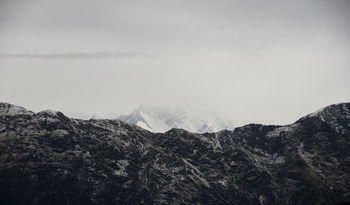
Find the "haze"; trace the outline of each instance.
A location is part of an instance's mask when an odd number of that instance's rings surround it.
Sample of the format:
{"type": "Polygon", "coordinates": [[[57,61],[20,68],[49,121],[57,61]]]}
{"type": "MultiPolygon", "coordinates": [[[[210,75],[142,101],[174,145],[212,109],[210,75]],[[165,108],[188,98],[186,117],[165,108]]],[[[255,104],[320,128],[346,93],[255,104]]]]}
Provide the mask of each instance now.
{"type": "Polygon", "coordinates": [[[128,113],[142,104],[202,111],[222,113],[239,125],[249,123],[280,124],[288,124],[317,109],[330,104],[350,101],[350,1],[197,1],[124,1],[60,0],[54,1],[0,0],[0,100],[22,106],[35,111],[50,109],[60,110],[66,113],[99,114],[106,116],[115,116],[128,113]]]}

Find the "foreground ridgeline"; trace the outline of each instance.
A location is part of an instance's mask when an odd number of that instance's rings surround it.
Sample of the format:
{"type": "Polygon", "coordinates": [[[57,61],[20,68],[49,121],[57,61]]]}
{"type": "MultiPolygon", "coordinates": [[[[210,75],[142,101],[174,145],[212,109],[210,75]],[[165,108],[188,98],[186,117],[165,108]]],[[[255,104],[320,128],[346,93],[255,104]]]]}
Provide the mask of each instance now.
{"type": "Polygon", "coordinates": [[[192,204],[300,204],[313,205],[320,204],[335,205],[350,201],[350,103],[332,105],[304,117],[292,124],[284,126],[266,126],[258,124],[251,124],[228,131],[224,130],[216,133],[195,134],[179,129],[172,129],[164,133],[153,133],[136,126],[117,120],[86,120],[70,119],[60,112],[46,111],[35,113],[18,106],[0,102],[0,204],[46,204],[192,204]]]}

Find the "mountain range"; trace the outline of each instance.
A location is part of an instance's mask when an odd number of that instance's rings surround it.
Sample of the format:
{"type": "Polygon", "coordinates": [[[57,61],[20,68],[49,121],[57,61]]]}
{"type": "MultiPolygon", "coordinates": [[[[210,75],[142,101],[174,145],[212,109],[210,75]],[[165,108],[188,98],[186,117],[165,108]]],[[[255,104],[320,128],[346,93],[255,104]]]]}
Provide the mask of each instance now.
{"type": "Polygon", "coordinates": [[[120,115],[117,119],[136,125],[153,132],[165,132],[173,128],[179,128],[187,130],[191,132],[203,133],[210,132],[215,132],[226,129],[229,130],[233,130],[234,127],[232,122],[225,119],[217,114],[206,115],[194,114],[189,114],[186,111],[178,109],[163,108],[147,106],[140,106],[139,108],[127,115],[120,115]]]}
{"type": "Polygon", "coordinates": [[[224,130],[212,133],[195,133],[176,128],[163,133],[154,133],[135,125],[119,120],[94,119],[86,120],[69,118],[62,113],[48,110],[35,113],[24,108],[6,103],[0,103],[0,204],[238,204],[258,204],[262,205],[273,204],[302,205],[317,204],[334,205],[350,202],[350,103],[341,103],[328,106],[301,118],[289,125],[272,125],[250,124],[230,130],[224,130]]]}

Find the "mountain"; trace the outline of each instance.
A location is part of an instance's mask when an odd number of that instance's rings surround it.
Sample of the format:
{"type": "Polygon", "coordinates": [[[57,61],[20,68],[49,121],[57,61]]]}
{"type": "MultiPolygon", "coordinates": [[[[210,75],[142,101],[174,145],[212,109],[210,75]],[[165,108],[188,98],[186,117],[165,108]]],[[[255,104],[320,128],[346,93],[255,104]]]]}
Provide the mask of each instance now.
{"type": "Polygon", "coordinates": [[[33,112],[29,111],[22,107],[6,103],[0,103],[0,115],[12,115],[27,114],[29,115],[34,114],[33,112]]]}
{"type": "Polygon", "coordinates": [[[101,119],[105,119],[107,118],[102,115],[98,114],[94,114],[90,119],[100,120],[101,119]]]}
{"type": "Polygon", "coordinates": [[[187,130],[191,132],[203,133],[210,132],[216,132],[225,129],[229,130],[233,130],[234,127],[232,122],[228,121],[217,115],[209,115],[189,114],[183,110],[175,109],[169,109],[165,108],[141,106],[132,112],[128,115],[122,115],[117,119],[136,125],[153,132],[165,132],[173,128],[179,128],[187,130]]]}
{"type": "Polygon", "coordinates": [[[153,133],[142,128],[119,120],[83,120],[67,118],[62,112],[44,111],[36,113],[22,109],[18,113],[12,104],[0,103],[0,204],[159,204],[283,204],[292,205],[309,204],[318,205],[322,204],[333,205],[350,202],[350,103],[331,105],[304,117],[291,124],[283,126],[272,125],[250,124],[236,128],[232,131],[225,130],[213,133],[198,134],[175,128],[163,133],[153,133]]]}

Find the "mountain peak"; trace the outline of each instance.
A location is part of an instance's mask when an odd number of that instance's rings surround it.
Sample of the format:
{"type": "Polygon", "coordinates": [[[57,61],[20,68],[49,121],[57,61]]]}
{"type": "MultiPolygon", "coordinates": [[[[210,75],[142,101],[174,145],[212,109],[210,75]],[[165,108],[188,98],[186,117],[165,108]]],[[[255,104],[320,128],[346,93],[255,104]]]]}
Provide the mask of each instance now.
{"type": "Polygon", "coordinates": [[[307,117],[320,117],[326,115],[334,114],[346,116],[350,116],[350,103],[340,103],[338,104],[333,104],[322,108],[317,110],[314,112],[306,116],[307,117]]]}
{"type": "Polygon", "coordinates": [[[317,110],[314,112],[305,116],[298,120],[299,121],[301,121],[309,119],[317,119],[324,122],[330,123],[336,119],[350,120],[350,103],[340,103],[338,104],[333,104],[317,110]]]}
{"type": "Polygon", "coordinates": [[[223,129],[233,130],[233,123],[221,117],[215,116],[207,116],[196,113],[192,114],[180,109],[167,108],[161,107],[157,107],[141,105],[140,107],[133,111],[128,115],[121,115],[118,119],[125,121],[129,123],[137,125],[143,128],[153,132],[165,132],[173,128],[180,128],[185,129],[191,132],[205,133],[206,132],[216,132],[223,129]]]}
{"type": "Polygon", "coordinates": [[[18,106],[11,104],[3,102],[0,102],[0,115],[11,115],[28,114],[33,114],[33,112],[26,109],[24,107],[18,106]]]}

